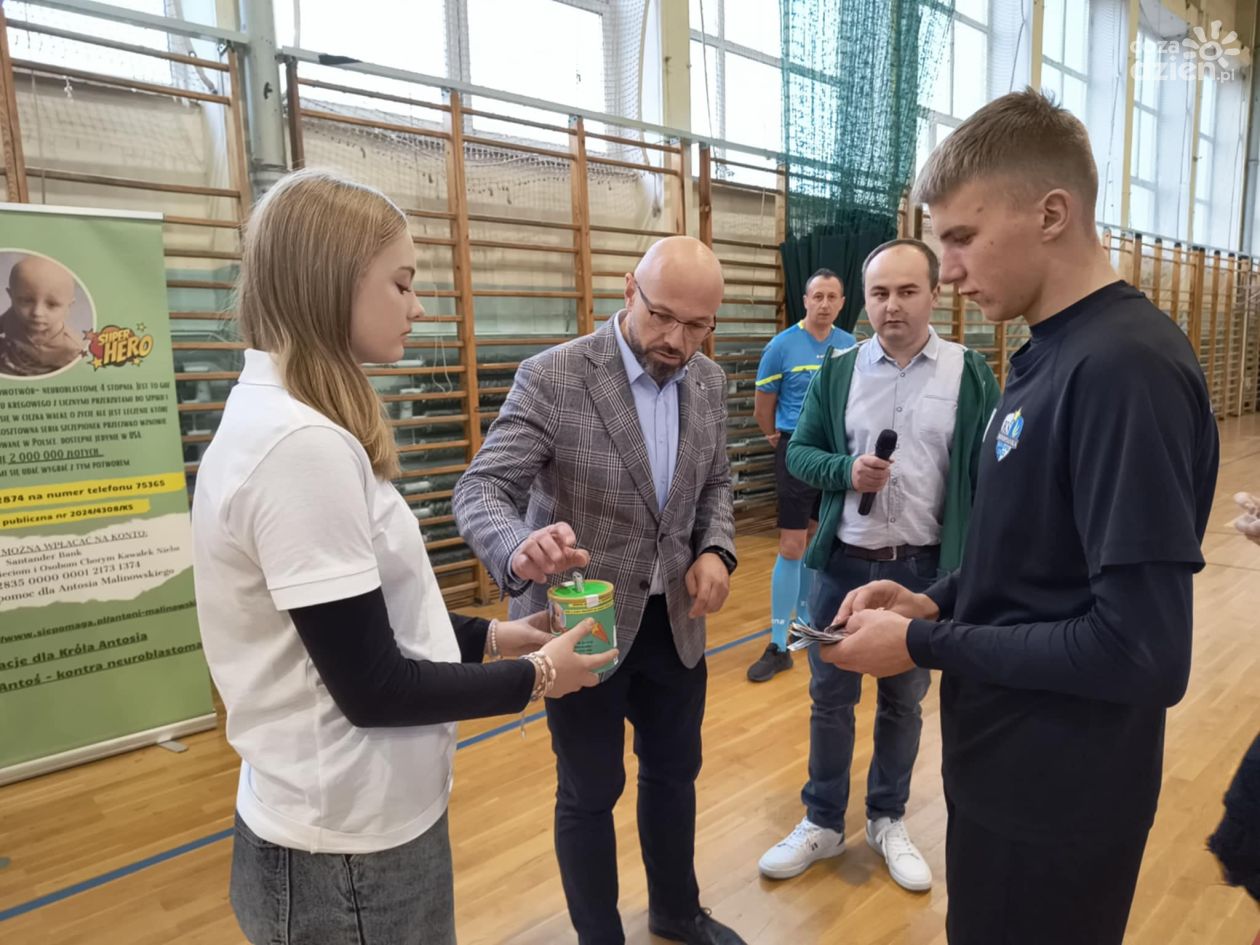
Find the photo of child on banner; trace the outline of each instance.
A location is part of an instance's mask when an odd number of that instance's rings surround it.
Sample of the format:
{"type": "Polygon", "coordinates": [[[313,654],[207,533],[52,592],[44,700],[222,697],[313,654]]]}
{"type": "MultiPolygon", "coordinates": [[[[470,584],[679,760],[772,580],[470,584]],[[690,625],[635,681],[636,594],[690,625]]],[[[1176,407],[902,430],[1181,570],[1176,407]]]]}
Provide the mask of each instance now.
{"type": "Polygon", "coordinates": [[[90,299],[77,277],[60,262],[42,254],[17,250],[0,250],[0,280],[7,288],[8,303],[0,318],[0,375],[12,377],[38,377],[58,372],[78,362],[85,351],[87,334],[94,326],[94,310],[90,299]]]}

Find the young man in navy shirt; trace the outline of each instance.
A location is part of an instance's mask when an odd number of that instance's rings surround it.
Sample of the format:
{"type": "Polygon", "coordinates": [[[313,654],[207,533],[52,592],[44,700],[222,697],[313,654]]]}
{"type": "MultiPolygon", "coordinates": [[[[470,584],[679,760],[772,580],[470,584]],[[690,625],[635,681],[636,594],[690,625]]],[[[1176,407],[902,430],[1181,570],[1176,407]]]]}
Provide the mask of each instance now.
{"type": "Polygon", "coordinates": [[[1218,434],[1202,372],[1185,334],[1138,291],[1119,279],[1097,239],[1094,221],[1097,175],[1086,130],[1078,119],[1032,90],[1000,97],[971,116],[932,154],[915,187],[914,201],[927,203],[943,248],[941,276],[999,326],[1021,315],[1031,327],[1031,340],[1012,357],[1007,385],[982,447],[976,500],[961,568],[920,595],[885,581],[853,591],[840,607],[850,634],[824,656],[841,667],[885,677],[917,665],[940,670],[944,784],[949,815],[946,855],[950,945],[1120,945],[1160,789],[1166,709],[1181,700],[1189,678],[1193,577],[1205,564],[1200,549],[1218,474],[1218,434]]]}
{"type": "Polygon", "coordinates": [[[817,270],[806,283],[804,298],[805,318],[773,337],[763,352],[756,379],[754,415],[761,430],[775,450],[775,475],[778,506],[779,552],[771,577],[771,641],[762,655],[747,669],[748,679],[760,683],[793,666],[787,649],[788,625],[794,614],[801,620],[809,622],[807,603],[812,589],[812,573],[801,561],[818,525],[820,492],[792,475],[786,465],[787,448],[798,421],[806,392],[828,349],[847,349],[856,343],[853,335],[834,324],[845,303],[844,285],[836,273],[826,268],[817,270]]]}

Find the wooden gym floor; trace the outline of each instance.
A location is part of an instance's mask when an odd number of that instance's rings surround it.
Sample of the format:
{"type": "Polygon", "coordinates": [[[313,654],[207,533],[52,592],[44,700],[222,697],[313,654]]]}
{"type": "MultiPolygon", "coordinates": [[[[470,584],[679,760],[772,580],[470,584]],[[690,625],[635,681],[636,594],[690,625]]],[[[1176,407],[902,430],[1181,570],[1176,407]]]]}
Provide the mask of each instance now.
{"type": "MultiPolygon", "coordinates": [[[[704,904],[756,945],[844,942],[848,945],[945,945],[944,813],[939,776],[940,748],[935,685],[925,701],[925,725],[907,824],[937,874],[928,894],[910,894],[893,885],[875,854],[860,842],[794,880],[774,883],[758,878],[756,859],[798,821],[808,742],[807,668],[804,662],[765,685],[748,684],[743,672],[765,645],[769,573],[776,553],[772,534],[740,535],[741,566],[728,606],[710,625],[710,694],[704,733],[706,763],[699,782],[697,865],[704,904]]],[[[0,788],[0,856],[12,861],[0,871],[0,940],[9,945],[166,945],[235,945],[242,942],[226,898],[237,761],[219,730],[189,737],[183,755],[152,748],[0,788]]],[[[1226,888],[1203,842],[1220,817],[1222,793],[1242,753],[1260,726],[1260,550],[1227,527],[1235,512],[1230,496],[1241,488],[1260,492],[1260,415],[1224,422],[1220,486],[1204,549],[1209,565],[1197,580],[1195,658],[1189,694],[1169,715],[1162,803],[1146,855],[1125,945],[1249,944],[1260,925],[1260,912],[1241,890],[1226,888]]],[[[557,945],[576,941],[568,923],[550,839],[555,774],[544,723],[531,714],[522,739],[518,718],[463,724],[451,807],[459,932],[462,944],[557,945]]],[[[628,789],[617,810],[622,910],[629,943],[648,943],[645,884],[634,825],[634,757],[627,751],[628,789]]],[[[859,710],[849,831],[860,839],[864,779],[871,752],[871,686],[859,710]]]]}

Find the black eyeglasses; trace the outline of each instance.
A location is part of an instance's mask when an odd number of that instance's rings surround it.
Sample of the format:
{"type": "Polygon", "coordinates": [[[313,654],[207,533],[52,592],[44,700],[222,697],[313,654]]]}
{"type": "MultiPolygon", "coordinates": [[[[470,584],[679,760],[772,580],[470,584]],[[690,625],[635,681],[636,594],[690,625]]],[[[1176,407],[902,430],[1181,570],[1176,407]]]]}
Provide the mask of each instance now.
{"type": "Polygon", "coordinates": [[[654,310],[651,302],[636,281],[635,288],[643,303],[653,324],[664,334],[670,334],[676,327],[681,326],[686,337],[693,343],[702,342],[711,333],[715,330],[716,324],[702,324],[683,321],[669,314],[658,312],[654,310]]]}

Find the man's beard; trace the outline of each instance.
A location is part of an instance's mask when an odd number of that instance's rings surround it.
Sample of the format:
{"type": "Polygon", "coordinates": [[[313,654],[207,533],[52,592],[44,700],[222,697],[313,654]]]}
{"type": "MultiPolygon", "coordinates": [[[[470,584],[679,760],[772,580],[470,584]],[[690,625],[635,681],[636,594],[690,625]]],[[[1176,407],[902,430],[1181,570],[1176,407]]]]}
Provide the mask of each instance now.
{"type": "Polygon", "coordinates": [[[662,348],[663,352],[676,356],[679,362],[677,365],[667,364],[654,359],[642,345],[635,332],[629,325],[627,320],[625,335],[627,344],[644,370],[658,385],[662,385],[672,378],[682,367],[684,362],[684,357],[682,352],[670,347],[662,348]]]}

